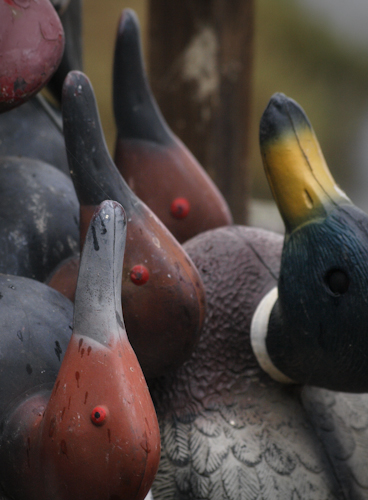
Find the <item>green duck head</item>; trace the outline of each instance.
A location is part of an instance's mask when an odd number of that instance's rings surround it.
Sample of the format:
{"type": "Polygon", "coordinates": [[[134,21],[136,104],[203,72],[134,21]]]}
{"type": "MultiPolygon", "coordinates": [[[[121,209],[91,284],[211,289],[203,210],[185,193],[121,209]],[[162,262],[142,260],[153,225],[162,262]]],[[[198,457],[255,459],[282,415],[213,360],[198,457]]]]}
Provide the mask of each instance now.
{"type": "Polygon", "coordinates": [[[277,290],[269,301],[267,332],[263,343],[267,351],[264,368],[278,377],[340,391],[363,392],[368,391],[368,216],[356,207],[335,183],[328,169],[316,137],[309,121],[301,107],[294,101],[281,94],[276,94],[271,99],[261,119],[260,134],[261,153],[268,180],[286,228],[277,290]]]}

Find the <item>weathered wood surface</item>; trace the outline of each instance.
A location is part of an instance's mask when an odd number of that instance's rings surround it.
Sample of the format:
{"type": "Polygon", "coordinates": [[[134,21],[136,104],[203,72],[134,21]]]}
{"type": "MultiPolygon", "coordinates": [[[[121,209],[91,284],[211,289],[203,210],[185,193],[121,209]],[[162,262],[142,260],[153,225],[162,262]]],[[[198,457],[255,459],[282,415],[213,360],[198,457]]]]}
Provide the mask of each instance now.
{"type": "Polygon", "coordinates": [[[176,134],[180,137],[210,174],[228,201],[236,223],[244,222],[246,213],[245,201],[248,188],[247,170],[248,134],[250,103],[254,4],[252,0],[187,0],[180,2],[170,2],[166,0],[149,0],[148,47],[148,59],[150,78],[154,94],[165,117],[176,134]]]}

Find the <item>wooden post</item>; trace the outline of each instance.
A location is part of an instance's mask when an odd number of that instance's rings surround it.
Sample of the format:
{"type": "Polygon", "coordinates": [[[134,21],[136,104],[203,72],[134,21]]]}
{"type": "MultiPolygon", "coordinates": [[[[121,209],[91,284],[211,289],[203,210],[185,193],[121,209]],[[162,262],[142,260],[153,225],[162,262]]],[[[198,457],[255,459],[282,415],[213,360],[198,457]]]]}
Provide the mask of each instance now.
{"type": "Polygon", "coordinates": [[[148,31],[148,64],[151,85],[163,114],[174,131],[184,142],[210,174],[229,203],[235,222],[244,223],[246,215],[247,177],[246,168],[250,106],[253,25],[253,0],[183,0],[176,2],[169,0],[149,0],[148,31]]]}

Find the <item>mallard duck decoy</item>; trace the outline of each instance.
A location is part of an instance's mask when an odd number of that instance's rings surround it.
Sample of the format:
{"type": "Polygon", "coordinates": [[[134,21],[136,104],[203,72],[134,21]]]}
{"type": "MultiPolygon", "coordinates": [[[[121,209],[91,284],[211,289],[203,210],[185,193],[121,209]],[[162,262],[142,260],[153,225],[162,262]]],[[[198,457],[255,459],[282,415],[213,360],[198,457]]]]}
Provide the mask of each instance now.
{"type": "MultiPolygon", "coordinates": [[[[27,331],[13,332],[1,337],[1,347],[7,349],[7,342],[18,343],[14,348],[19,357],[12,356],[10,366],[12,376],[6,372],[13,389],[7,402],[11,407],[2,407],[1,443],[0,450],[1,463],[0,482],[6,498],[49,500],[53,498],[73,500],[145,499],[157,469],[160,453],[160,440],[155,412],[142,371],[126,336],[121,305],[121,277],[126,234],[126,218],[121,205],[107,200],[95,211],[87,234],[81,263],[76,295],[73,332],[61,364],[59,338],[53,330],[39,328],[31,333],[27,331]],[[32,368],[17,370],[27,356],[33,359],[33,370],[38,370],[33,379],[43,384],[31,386],[27,378],[32,374],[32,368]]],[[[48,295],[60,295],[49,288],[48,295]]]]}
{"type": "Polygon", "coordinates": [[[1,34],[0,43],[1,72],[0,77],[0,112],[3,112],[21,104],[37,92],[45,85],[60,63],[64,47],[64,33],[59,17],[49,0],[32,1],[28,0],[17,1],[13,0],[2,0],[0,4],[0,30],[1,34]]]}
{"type": "Polygon", "coordinates": [[[44,281],[51,271],[64,259],[74,254],[78,250],[79,240],[78,222],[79,212],[79,206],[71,180],[54,167],[43,162],[27,158],[9,157],[0,157],[0,272],[28,277],[40,281],[44,281]]]}
{"type": "MultiPolygon", "coordinates": [[[[131,342],[146,377],[151,378],[181,364],[190,354],[198,338],[204,318],[205,298],[202,283],[196,268],[173,236],[144,203],[132,192],[119,173],[109,154],[104,140],[92,87],[86,76],[80,72],[70,72],[64,84],[62,103],[65,139],[71,175],[80,204],[81,246],[94,208],[105,199],[113,199],[122,204],[128,216],[127,247],[124,261],[122,297],[125,321],[131,342]]],[[[64,282],[67,269],[61,266],[48,281],[49,285],[72,296],[75,277],[75,265],[69,261],[66,265],[73,270],[69,292],[65,292],[64,282]]]]}
{"type": "Polygon", "coordinates": [[[368,498],[368,468],[364,446],[368,445],[367,396],[336,394],[326,390],[358,392],[367,391],[368,257],[368,217],[354,206],[332,179],[310,124],[302,109],[292,100],[278,93],[271,100],[261,120],[261,150],[268,178],[286,227],[285,240],[273,233],[251,228],[235,226],[208,231],[183,244],[199,270],[206,290],[207,316],[198,345],[189,360],[173,374],[151,381],[150,389],[159,420],[162,442],[162,456],[158,474],[153,486],[153,497],[161,499],[297,499],[368,498]],[[326,389],[305,388],[304,384],[312,384],[326,389]]]}
{"type": "Polygon", "coordinates": [[[115,162],[119,170],[136,195],[155,213],[177,239],[182,242],[206,230],[231,224],[232,219],[228,206],[217,188],[202,167],[169,127],[165,121],[151,92],[144,68],[140,40],[138,20],[133,10],[126,9],[121,16],[116,43],[114,65],[114,82],[113,95],[114,111],[118,132],[115,154],[115,162]]]}

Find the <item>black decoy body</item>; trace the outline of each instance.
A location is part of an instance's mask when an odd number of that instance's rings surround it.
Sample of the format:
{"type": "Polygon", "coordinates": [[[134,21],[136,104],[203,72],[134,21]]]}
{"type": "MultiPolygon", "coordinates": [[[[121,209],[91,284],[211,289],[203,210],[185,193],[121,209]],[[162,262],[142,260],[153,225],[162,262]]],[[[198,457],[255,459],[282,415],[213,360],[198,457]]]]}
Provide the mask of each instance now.
{"type": "Polygon", "coordinates": [[[118,132],[115,153],[115,162],[119,170],[133,191],[159,218],[180,243],[206,230],[231,224],[232,218],[226,202],[208,175],[185,146],[171,130],[165,121],[151,92],[144,68],[140,39],[138,19],[133,10],[125,9],[121,17],[116,42],[114,64],[114,86],[113,93],[114,111],[118,132]]]}
{"type": "Polygon", "coordinates": [[[39,281],[44,281],[51,271],[63,260],[75,254],[79,246],[79,230],[78,226],[79,206],[71,180],[64,174],[52,166],[41,161],[27,158],[9,157],[0,157],[0,272],[33,278],[39,281]]]}
{"type": "Polygon", "coordinates": [[[11,156],[31,158],[35,160],[39,160],[54,166],[69,176],[69,172],[62,129],[60,112],[49,105],[43,96],[39,94],[27,102],[16,108],[0,115],[0,156],[11,156]]]}
{"type": "Polygon", "coordinates": [[[160,440],[155,412],[146,383],[136,357],[127,339],[121,307],[121,282],[126,233],[126,217],[121,206],[114,202],[107,201],[96,210],[87,233],[79,274],[75,305],[73,333],[70,338],[70,327],[72,304],[66,298],[49,287],[25,278],[0,277],[1,336],[0,341],[1,364],[0,453],[0,497],[5,500],[117,500],[132,499],[143,500],[148,492],[157,469],[160,453],[160,440]]]}
{"type": "Polygon", "coordinates": [[[277,93],[271,100],[261,120],[261,151],[267,175],[286,227],[286,238],[260,229],[235,226],[206,231],[183,245],[199,270],[206,290],[207,312],[204,328],[198,344],[189,360],[173,374],[151,381],[150,388],[160,424],[162,455],[158,474],[153,486],[154,499],[206,499],[283,500],[368,499],[368,396],[359,394],[368,390],[368,293],[368,217],[354,206],[335,184],[329,172],[310,124],[302,109],[292,100],[277,93]]]}
{"type": "MultiPolygon", "coordinates": [[[[148,207],[131,191],[114,164],[108,152],[102,131],[93,90],[88,78],[82,72],[71,72],[65,81],[63,91],[63,114],[65,138],[71,175],[80,204],[81,245],[94,209],[105,199],[113,199],[120,203],[126,211],[128,219],[126,255],[124,261],[122,297],[125,321],[131,342],[146,377],[151,378],[179,366],[189,357],[200,333],[205,314],[205,298],[202,283],[197,270],[182,247],[148,207]]],[[[74,291],[78,265],[75,259],[58,268],[48,281],[50,285],[72,298],[74,291]]]]}

